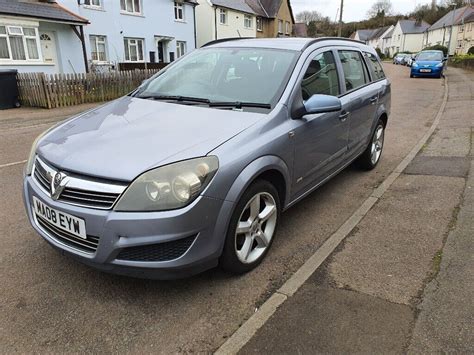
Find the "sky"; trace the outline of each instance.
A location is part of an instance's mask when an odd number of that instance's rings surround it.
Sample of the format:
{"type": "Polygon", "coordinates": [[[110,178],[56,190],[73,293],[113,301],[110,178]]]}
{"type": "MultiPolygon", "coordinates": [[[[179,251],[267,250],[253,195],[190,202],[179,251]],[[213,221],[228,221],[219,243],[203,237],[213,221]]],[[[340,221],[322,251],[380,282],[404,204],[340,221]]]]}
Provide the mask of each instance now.
{"type": "MultiPolygon", "coordinates": [[[[290,0],[295,15],[302,11],[307,10],[311,11],[315,10],[329,17],[333,20],[335,19],[340,4],[340,0],[290,0]]],[[[343,22],[359,21],[367,18],[367,12],[375,1],[376,0],[344,0],[343,22]]],[[[405,14],[413,10],[418,4],[430,4],[432,0],[391,0],[395,14],[405,14]]]]}

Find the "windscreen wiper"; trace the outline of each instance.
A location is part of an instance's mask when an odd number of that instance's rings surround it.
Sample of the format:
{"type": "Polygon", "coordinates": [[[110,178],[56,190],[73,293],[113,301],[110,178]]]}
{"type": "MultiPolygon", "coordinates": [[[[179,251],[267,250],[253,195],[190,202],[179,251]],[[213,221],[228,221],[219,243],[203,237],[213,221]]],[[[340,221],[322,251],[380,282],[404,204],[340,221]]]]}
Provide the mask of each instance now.
{"type": "Polygon", "coordinates": [[[239,109],[240,109],[244,107],[249,107],[260,108],[271,109],[271,105],[269,104],[262,103],[244,102],[237,102],[239,101],[233,102],[218,102],[212,101],[208,103],[210,107],[233,107],[239,109]]]}
{"type": "Polygon", "coordinates": [[[194,102],[201,103],[210,104],[210,100],[203,98],[192,97],[176,95],[147,95],[145,96],[137,96],[138,98],[147,99],[170,101],[187,102],[194,102]]]}

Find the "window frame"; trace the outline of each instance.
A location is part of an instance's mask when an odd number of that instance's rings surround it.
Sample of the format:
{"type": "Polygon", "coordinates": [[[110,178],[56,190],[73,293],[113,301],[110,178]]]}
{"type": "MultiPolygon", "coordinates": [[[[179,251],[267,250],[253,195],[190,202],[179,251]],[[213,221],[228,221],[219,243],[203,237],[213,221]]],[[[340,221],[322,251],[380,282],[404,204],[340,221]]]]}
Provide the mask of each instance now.
{"type": "Polygon", "coordinates": [[[245,14],[244,15],[244,28],[247,29],[253,29],[253,17],[251,15],[245,14]],[[248,21],[250,25],[248,27],[248,21]]]}
{"type": "Polygon", "coordinates": [[[374,54],[369,52],[364,51],[362,52],[370,77],[370,82],[372,83],[387,79],[385,72],[384,72],[382,64],[377,58],[374,54]],[[383,76],[383,78],[375,78],[375,73],[373,73],[371,65],[369,64],[370,58],[366,55],[374,56],[376,59],[382,70],[383,76]]]}
{"type": "Polygon", "coordinates": [[[181,41],[177,40],[176,43],[176,59],[177,59],[183,56],[187,53],[187,45],[186,41],[181,41]]]}
{"type": "Polygon", "coordinates": [[[103,60],[98,59],[96,60],[93,59],[93,55],[92,46],[91,47],[91,59],[93,63],[107,63],[108,61],[108,55],[107,36],[105,35],[98,35],[93,34],[89,35],[89,43],[91,44],[92,39],[94,38],[94,44],[96,52],[99,59],[99,55],[98,46],[101,41],[104,46],[104,53],[105,59],[103,60]],[[99,38],[103,38],[102,42],[99,38]]]}
{"type": "Polygon", "coordinates": [[[5,27],[5,34],[0,34],[0,38],[6,38],[7,49],[9,57],[7,58],[0,58],[0,64],[44,64],[39,35],[38,26],[34,25],[22,24],[21,25],[8,23],[0,23],[0,27],[5,27]],[[23,50],[25,54],[25,59],[14,59],[13,56],[10,37],[20,37],[23,50]],[[30,54],[28,50],[27,39],[34,39],[36,44],[36,51],[38,55],[38,58],[30,58],[30,54]],[[29,35],[25,34],[25,29],[30,29],[34,30],[35,34],[33,35],[29,35]],[[19,28],[21,32],[19,33],[14,33],[10,30],[14,28],[19,28]]]}
{"type": "Polygon", "coordinates": [[[259,16],[257,17],[256,18],[256,30],[259,32],[263,32],[263,18],[259,16]]]}
{"type": "Polygon", "coordinates": [[[283,23],[284,21],[280,19],[278,19],[278,34],[283,34],[283,23]]]}
{"type": "Polygon", "coordinates": [[[227,25],[228,23],[228,14],[227,9],[219,8],[219,24],[222,25],[227,25]],[[221,20],[224,18],[224,21],[221,20]]]}
{"type": "Polygon", "coordinates": [[[180,22],[185,22],[185,8],[184,3],[178,1],[174,1],[174,9],[175,21],[180,22]],[[181,12],[181,17],[179,17],[179,13],[181,12]]]}
{"type": "Polygon", "coordinates": [[[290,32],[290,27],[291,25],[289,21],[285,21],[285,34],[289,36],[291,31],[290,32]]]}
{"type": "Polygon", "coordinates": [[[144,38],[126,37],[123,38],[124,44],[124,61],[128,63],[141,63],[145,62],[145,52],[146,54],[145,46],[145,42],[144,38]],[[131,45],[130,41],[136,41],[136,43],[132,45],[132,46],[136,46],[137,52],[137,61],[131,60],[130,50],[131,46],[131,45]],[[140,58],[139,47],[138,42],[141,41],[142,45],[141,60],[140,58]],[[128,54],[129,58],[127,59],[127,48],[128,46],[128,54]],[[125,42],[127,42],[127,46],[126,48],[125,46],[125,42]]]}
{"type": "Polygon", "coordinates": [[[84,0],[84,5],[83,3],[84,8],[92,9],[97,10],[101,10],[103,5],[102,2],[102,0],[84,0]],[[92,3],[95,1],[96,1],[100,4],[97,5],[92,3]],[[86,3],[86,1],[89,1],[89,4],[86,3]]]}
{"type": "Polygon", "coordinates": [[[143,7],[142,0],[132,0],[132,11],[129,11],[127,8],[127,0],[121,0],[120,3],[120,13],[122,14],[138,16],[142,16],[143,14],[143,7]],[[136,11],[135,7],[137,2],[139,9],[139,11],[136,11]],[[124,5],[124,8],[121,6],[124,5]]]}
{"type": "Polygon", "coordinates": [[[336,58],[339,68],[341,82],[341,86],[343,94],[342,93],[341,97],[348,94],[352,93],[365,87],[372,84],[370,73],[366,63],[365,62],[364,56],[362,52],[359,48],[353,47],[337,47],[333,49],[335,52],[336,58]],[[342,63],[339,56],[340,51],[348,51],[357,52],[361,58],[361,62],[363,67],[364,74],[367,79],[365,84],[350,90],[347,90],[345,79],[345,75],[342,63]]]}

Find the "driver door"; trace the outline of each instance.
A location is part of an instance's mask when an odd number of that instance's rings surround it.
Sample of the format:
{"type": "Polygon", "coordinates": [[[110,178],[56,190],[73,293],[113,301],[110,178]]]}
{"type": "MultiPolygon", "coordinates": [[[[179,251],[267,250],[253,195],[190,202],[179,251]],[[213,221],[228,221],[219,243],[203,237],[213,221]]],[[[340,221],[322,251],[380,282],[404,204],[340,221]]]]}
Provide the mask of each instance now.
{"type": "MultiPolygon", "coordinates": [[[[321,182],[343,165],[347,151],[349,127],[348,115],[340,111],[306,115],[302,118],[295,121],[299,124],[295,130],[295,150],[293,190],[297,196],[313,186],[321,182]]],[[[315,94],[322,94],[336,96],[340,96],[341,92],[339,76],[333,50],[318,51],[310,57],[305,65],[304,75],[299,85],[304,102],[315,94]]]]}

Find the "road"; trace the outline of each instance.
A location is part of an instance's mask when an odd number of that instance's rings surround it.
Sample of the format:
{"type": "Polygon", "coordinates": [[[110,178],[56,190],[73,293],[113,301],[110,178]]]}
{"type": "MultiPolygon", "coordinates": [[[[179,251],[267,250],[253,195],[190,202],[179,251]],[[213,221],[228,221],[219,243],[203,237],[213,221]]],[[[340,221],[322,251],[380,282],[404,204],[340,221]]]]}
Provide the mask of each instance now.
{"type": "MultiPolygon", "coordinates": [[[[409,80],[408,68],[386,64],[385,70],[392,83],[392,113],[387,131],[383,158],[376,170],[366,173],[350,167],[324,186],[284,214],[278,235],[268,256],[258,269],[244,276],[237,277],[226,274],[217,269],[189,279],[165,282],[131,279],[98,272],[62,256],[46,244],[29,226],[21,200],[22,164],[0,167],[1,192],[0,233],[3,244],[0,250],[0,352],[61,352],[70,351],[117,352],[209,352],[218,348],[268,297],[275,290],[287,280],[361,204],[407,154],[429,128],[441,103],[443,88],[443,80],[409,80]]],[[[0,166],[26,159],[34,137],[49,126],[54,118],[42,124],[29,119],[20,125],[12,120],[4,122],[0,136],[0,166]]]]}

